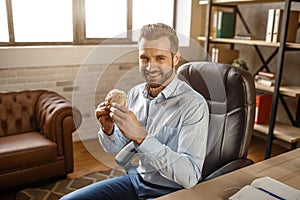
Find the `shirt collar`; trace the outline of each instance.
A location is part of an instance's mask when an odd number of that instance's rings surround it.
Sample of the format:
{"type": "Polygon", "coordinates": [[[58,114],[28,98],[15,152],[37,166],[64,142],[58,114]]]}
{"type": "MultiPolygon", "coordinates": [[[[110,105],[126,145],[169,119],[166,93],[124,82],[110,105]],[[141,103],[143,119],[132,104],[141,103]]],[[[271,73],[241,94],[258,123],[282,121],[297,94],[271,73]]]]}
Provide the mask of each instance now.
{"type": "Polygon", "coordinates": [[[175,75],[172,81],[168,84],[166,88],[163,88],[165,89],[161,91],[161,93],[165,98],[166,99],[170,97],[174,92],[179,80],[176,75],[175,75]]]}

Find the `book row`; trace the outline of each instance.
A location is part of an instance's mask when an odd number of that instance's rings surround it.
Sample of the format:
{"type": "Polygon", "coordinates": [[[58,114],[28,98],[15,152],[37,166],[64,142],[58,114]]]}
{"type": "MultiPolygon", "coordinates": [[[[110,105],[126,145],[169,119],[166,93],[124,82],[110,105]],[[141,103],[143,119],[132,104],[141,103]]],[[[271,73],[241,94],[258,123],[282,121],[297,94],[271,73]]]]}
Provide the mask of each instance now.
{"type": "MultiPolygon", "coordinates": [[[[247,37],[235,36],[235,29],[236,15],[234,12],[219,10],[214,10],[212,17],[211,37],[216,38],[229,38],[250,39],[254,39],[254,37],[248,34],[247,37]]],[[[265,38],[266,42],[270,42],[277,43],[280,39],[280,35],[281,27],[283,24],[283,17],[284,9],[268,9],[266,30],[266,34],[265,38]]],[[[299,17],[300,11],[292,10],[290,13],[288,24],[287,38],[287,42],[295,42],[297,34],[297,30],[299,22],[299,17]]]]}
{"type": "MultiPolygon", "coordinates": [[[[283,24],[283,14],[284,10],[282,9],[269,9],[268,12],[267,22],[266,33],[266,42],[271,42],[275,43],[279,42],[280,38],[280,33],[281,27],[283,24]]],[[[299,17],[299,11],[290,11],[290,18],[289,16],[287,35],[286,41],[289,42],[295,42],[296,38],[298,25],[299,17]]]]}

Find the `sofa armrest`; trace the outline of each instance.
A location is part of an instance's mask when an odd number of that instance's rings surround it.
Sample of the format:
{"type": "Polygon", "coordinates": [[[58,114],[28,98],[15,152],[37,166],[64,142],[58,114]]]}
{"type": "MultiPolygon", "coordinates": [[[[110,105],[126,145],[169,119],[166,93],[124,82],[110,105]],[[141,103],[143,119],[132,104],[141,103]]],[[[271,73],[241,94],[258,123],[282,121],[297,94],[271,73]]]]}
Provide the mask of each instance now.
{"type": "Polygon", "coordinates": [[[235,160],[229,163],[215,171],[201,181],[201,182],[209,180],[225,174],[236,170],[250,165],[254,163],[252,160],[245,158],[241,158],[236,160],[235,160]]]}
{"type": "Polygon", "coordinates": [[[39,98],[36,105],[36,117],[37,125],[40,131],[43,135],[56,143],[59,156],[64,155],[66,162],[66,166],[67,172],[73,171],[73,155],[72,134],[80,125],[82,120],[81,115],[78,109],[72,107],[71,103],[67,101],[64,97],[54,92],[45,91],[39,98]]]}

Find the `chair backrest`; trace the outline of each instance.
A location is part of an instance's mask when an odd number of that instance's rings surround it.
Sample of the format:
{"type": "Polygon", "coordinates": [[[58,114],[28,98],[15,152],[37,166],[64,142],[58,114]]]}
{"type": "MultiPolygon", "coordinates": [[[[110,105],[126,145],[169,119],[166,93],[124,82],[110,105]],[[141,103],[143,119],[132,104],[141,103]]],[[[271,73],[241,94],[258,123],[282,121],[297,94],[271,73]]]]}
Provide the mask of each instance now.
{"type": "Polygon", "coordinates": [[[242,69],[228,65],[208,62],[192,62],[180,66],[177,72],[179,78],[185,81],[194,89],[200,93],[206,98],[210,111],[210,120],[208,137],[207,152],[203,168],[203,178],[206,178],[210,174],[228,163],[239,158],[246,158],[253,130],[255,110],[255,90],[253,77],[250,73],[242,69]]]}

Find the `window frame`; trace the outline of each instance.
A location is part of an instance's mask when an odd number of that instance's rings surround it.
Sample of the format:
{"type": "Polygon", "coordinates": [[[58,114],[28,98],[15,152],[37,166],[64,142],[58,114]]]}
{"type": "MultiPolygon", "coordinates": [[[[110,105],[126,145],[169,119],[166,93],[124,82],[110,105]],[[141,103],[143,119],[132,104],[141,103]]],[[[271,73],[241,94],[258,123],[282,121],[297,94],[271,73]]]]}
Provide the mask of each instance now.
{"type": "MultiPolygon", "coordinates": [[[[88,45],[109,44],[135,44],[138,42],[132,41],[132,35],[128,33],[126,38],[86,38],[85,14],[85,0],[72,0],[72,4],[73,32],[73,42],[16,42],[15,39],[13,20],[12,4],[11,0],[6,0],[6,4],[8,25],[9,42],[0,42],[0,46],[32,46],[55,45],[88,45]]],[[[127,0],[127,31],[132,31],[132,0],[127,0]]],[[[176,14],[177,0],[174,0],[173,24],[173,26],[176,30],[175,24],[176,26],[176,14]]]]}

